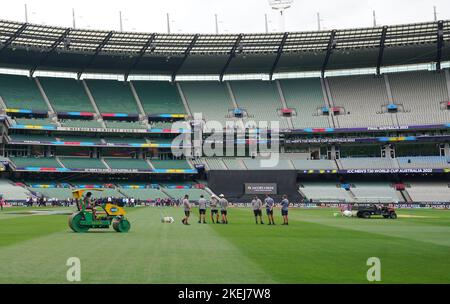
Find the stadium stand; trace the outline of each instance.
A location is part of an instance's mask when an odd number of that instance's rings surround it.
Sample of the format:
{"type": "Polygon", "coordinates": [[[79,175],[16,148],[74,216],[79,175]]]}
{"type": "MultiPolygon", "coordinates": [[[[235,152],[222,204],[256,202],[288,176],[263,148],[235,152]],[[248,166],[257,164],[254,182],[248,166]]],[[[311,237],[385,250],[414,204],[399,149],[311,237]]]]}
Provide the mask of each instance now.
{"type": "Polygon", "coordinates": [[[449,101],[445,80],[445,76],[443,72],[414,71],[416,72],[393,73],[388,75],[390,85],[394,102],[403,106],[406,112],[401,112],[397,113],[398,118],[400,125],[418,125],[444,123],[450,122],[450,111],[441,109],[441,102],[449,101]]]}
{"type": "Polygon", "coordinates": [[[147,170],[151,169],[147,162],[143,159],[120,158],[119,158],[104,158],[105,161],[111,169],[132,169],[147,170]]]}
{"type": "Polygon", "coordinates": [[[178,93],[176,85],[168,82],[154,81],[133,81],[132,83],[141,102],[143,108],[146,114],[181,114],[186,113],[183,103],[178,93]]]}
{"type": "Polygon", "coordinates": [[[20,186],[16,186],[12,181],[5,179],[1,178],[0,181],[0,194],[5,200],[12,201],[18,201],[25,200],[30,194],[27,190],[20,186]]]}
{"type": "Polygon", "coordinates": [[[202,113],[204,119],[208,121],[213,120],[221,122],[223,124],[227,119],[225,118],[229,115],[228,111],[234,108],[229,94],[226,85],[222,83],[206,81],[205,82],[193,81],[191,82],[183,82],[180,84],[188,103],[192,113],[202,113]]]}
{"type": "Polygon", "coordinates": [[[421,169],[432,168],[440,169],[445,168],[450,168],[450,157],[430,156],[421,156],[423,157],[417,156],[419,157],[398,157],[398,161],[400,168],[404,169],[408,169],[421,168],[421,169]]]}
{"type": "Polygon", "coordinates": [[[304,79],[289,79],[279,80],[287,106],[296,110],[296,115],[292,117],[294,128],[330,127],[327,116],[318,115],[318,109],[326,106],[323,95],[320,79],[316,78],[306,78],[304,79]]]}
{"type": "Polygon", "coordinates": [[[360,158],[342,158],[337,160],[339,166],[343,169],[390,169],[399,168],[398,164],[396,159],[386,158],[366,158],[362,157],[360,158]]]}
{"type": "Polygon", "coordinates": [[[180,199],[184,197],[184,195],[189,195],[189,200],[196,200],[200,199],[200,196],[203,195],[206,199],[210,199],[211,195],[206,191],[202,189],[197,189],[193,188],[187,189],[172,189],[167,187],[163,187],[162,190],[169,196],[174,199],[180,199]]]}
{"type": "Polygon", "coordinates": [[[61,124],[61,126],[65,127],[78,128],[103,128],[102,124],[100,121],[94,120],[74,120],[66,119],[64,120],[60,120],[61,124]]]}
{"type": "Polygon", "coordinates": [[[296,170],[336,170],[338,169],[335,161],[322,159],[318,160],[311,160],[297,159],[293,159],[291,160],[296,170]]]}
{"type": "Polygon", "coordinates": [[[278,115],[278,110],[283,107],[280,98],[276,85],[270,82],[247,80],[249,81],[231,81],[230,84],[236,100],[236,102],[240,108],[245,109],[249,115],[247,120],[256,122],[263,121],[279,121],[280,128],[289,128],[288,123],[286,118],[278,115]]]}
{"type": "Polygon", "coordinates": [[[140,189],[131,189],[123,187],[119,187],[119,192],[128,197],[131,197],[142,200],[154,200],[158,198],[163,199],[168,198],[168,195],[159,189],[150,188],[140,189]]]}
{"type": "Polygon", "coordinates": [[[57,112],[71,112],[73,111],[78,112],[80,111],[93,113],[95,110],[89,100],[80,82],[74,79],[66,78],[44,77],[39,77],[40,82],[53,108],[57,112]]]}
{"type": "Polygon", "coordinates": [[[369,75],[361,75],[357,76],[344,76],[327,78],[335,107],[343,107],[346,114],[336,116],[338,122],[338,126],[342,128],[366,126],[371,127],[395,125],[395,119],[391,113],[381,113],[383,105],[389,104],[385,83],[383,77],[377,77],[369,75]],[[361,107],[363,101],[365,106],[361,107]]]}
{"type": "Polygon", "coordinates": [[[450,189],[449,184],[441,182],[405,182],[410,187],[407,187],[407,191],[415,203],[416,202],[448,202],[450,195],[450,189]]]}
{"type": "Polygon", "coordinates": [[[35,82],[35,79],[24,76],[0,74],[0,95],[8,108],[13,109],[26,109],[38,111],[49,111],[48,107],[39,90],[35,82]]]}
{"type": "Polygon", "coordinates": [[[274,162],[275,166],[270,166],[270,163],[263,163],[262,164],[261,159],[242,159],[244,163],[244,164],[248,170],[291,170],[294,168],[292,162],[291,164],[290,160],[280,159],[276,163],[274,159],[274,162]]]}
{"type": "Polygon", "coordinates": [[[386,183],[382,183],[372,182],[370,183],[357,182],[353,183],[349,183],[355,185],[350,190],[354,195],[356,201],[375,201],[380,200],[384,202],[386,201],[397,202],[404,202],[404,200],[400,193],[391,186],[393,185],[386,183]]]}
{"type": "Polygon", "coordinates": [[[120,113],[135,114],[139,113],[137,105],[128,83],[114,80],[107,80],[89,79],[85,80],[92,94],[98,108],[101,113],[120,113]]]}
{"type": "Polygon", "coordinates": [[[94,158],[71,157],[59,157],[59,159],[66,168],[75,169],[106,169],[106,167],[102,162],[100,159],[94,158]]]}
{"type": "Polygon", "coordinates": [[[43,126],[54,126],[55,124],[55,122],[53,120],[49,119],[37,119],[33,118],[29,119],[23,118],[15,118],[15,121],[17,125],[24,125],[43,126]]]}
{"type": "Polygon", "coordinates": [[[318,182],[316,183],[303,183],[299,190],[308,200],[319,201],[332,201],[353,202],[354,198],[350,195],[348,191],[342,188],[339,184],[331,183],[318,182]]]}
{"type": "Polygon", "coordinates": [[[72,198],[72,189],[68,188],[29,188],[31,187],[27,188],[36,195],[40,196],[42,195],[49,199],[67,200],[68,198],[72,198]]]}
{"type": "Polygon", "coordinates": [[[151,162],[155,169],[192,169],[189,164],[186,160],[160,160],[152,159],[151,162]]]}
{"type": "Polygon", "coordinates": [[[132,122],[114,121],[105,121],[107,128],[114,129],[145,129],[146,127],[140,123],[138,122],[132,122]]]}
{"type": "Polygon", "coordinates": [[[52,168],[60,168],[62,167],[54,157],[10,157],[10,160],[14,163],[16,167],[33,167],[52,168]]]}
{"type": "Polygon", "coordinates": [[[240,159],[232,158],[222,158],[223,162],[229,171],[230,170],[246,170],[246,168],[242,161],[240,159]]]}

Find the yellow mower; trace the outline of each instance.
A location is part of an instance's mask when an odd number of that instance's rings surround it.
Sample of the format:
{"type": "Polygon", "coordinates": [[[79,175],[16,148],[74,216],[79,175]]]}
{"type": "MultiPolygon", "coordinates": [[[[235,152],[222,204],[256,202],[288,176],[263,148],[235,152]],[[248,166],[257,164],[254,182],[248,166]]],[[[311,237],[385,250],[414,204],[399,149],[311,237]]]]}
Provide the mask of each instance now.
{"type": "Polygon", "coordinates": [[[79,189],[72,191],[72,195],[78,201],[77,205],[78,211],[72,214],[69,218],[69,227],[75,232],[87,232],[90,228],[103,229],[108,229],[112,225],[115,231],[120,232],[128,232],[131,226],[130,222],[125,217],[126,212],[122,207],[106,202],[107,203],[98,204],[94,201],[90,202],[89,197],[83,197],[83,193],[87,191],[89,193],[93,191],[103,191],[103,189],[91,188],[93,189],[79,189]],[[95,208],[100,205],[104,212],[98,212],[95,208]]]}

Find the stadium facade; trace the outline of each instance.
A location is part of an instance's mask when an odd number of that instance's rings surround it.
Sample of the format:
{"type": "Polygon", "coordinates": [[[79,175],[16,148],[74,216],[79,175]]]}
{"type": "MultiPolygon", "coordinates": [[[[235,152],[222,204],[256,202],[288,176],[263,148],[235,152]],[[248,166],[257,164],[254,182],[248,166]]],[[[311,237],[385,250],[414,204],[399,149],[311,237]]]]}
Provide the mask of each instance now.
{"type": "Polygon", "coordinates": [[[0,20],[0,66],[5,73],[0,75],[2,174],[0,193],[9,201],[22,201],[29,195],[42,195],[50,198],[67,199],[73,187],[105,187],[104,196],[126,196],[140,199],[177,198],[188,192],[193,199],[219,191],[236,200],[246,199],[245,183],[276,184],[275,196],[286,193],[296,202],[362,202],[367,201],[441,203],[450,202],[450,72],[450,21],[331,31],[220,35],[109,32],[55,27],[0,20]],[[261,160],[267,151],[278,156],[276,166],[263,166],[261,160]],[[225,126],[227,122],[236,124],[230,129],[212,128],[210,122],[225,126]],[[183,138],[184,155],[174,153],[180,146],[179,138],[183,138]],[[221,153],[211,155],[204,150],[206,145],[221,153]],[[270,129],[262,128],[263,122],[269,122],[270,129]]]}

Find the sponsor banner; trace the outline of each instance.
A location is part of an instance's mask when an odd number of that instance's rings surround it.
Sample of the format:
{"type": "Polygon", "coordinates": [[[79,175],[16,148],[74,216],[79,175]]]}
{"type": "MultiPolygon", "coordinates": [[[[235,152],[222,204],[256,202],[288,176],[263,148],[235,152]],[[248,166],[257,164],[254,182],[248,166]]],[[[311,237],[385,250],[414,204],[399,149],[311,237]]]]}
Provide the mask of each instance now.
{"type": "Polygon", "coordinates": [[[19,109],[9,108],[4,110],[6,111],[4,112],[9,113],[26,114],[32,114],[43,115],[47,115],[47,112],[45,111],[35,111],[28,109],[19,109]]]}
{"type": "Polygon", "coordinates": [[[134,118],[138,117],[138,114],[134,114],[120,113],[101,113],[102,118],[103,117],[110,118],[134,118]]]}
{"type": "Polygon", "coordinates": [[[152,114],[147,116],[149,117],[147,118],[151,119],[155,118],[172,119],[172,118],[179,119],[184,119],[188,116],[185,114],[152,114]]]}
{"type": "Polygon", "coordinates": [[[299,173],[302,174],[399,174],[410,173],[414,174],[429,173],[450,173],[450,168],[435,169],[427,168],[410,168],[398,169],[392,168],[390,169],[359,169],[337,170],[312,170],[314,169],[308,170],[300,170],[299,173]]]}
{"type": "Polygon", "coordinates": [[[277,193],[277,184],[275,183],[245,183],[245,194],[248,194],[253,195],[253,194],[257,195],[272,194],[276,195],[277,193]]]}
{"type": "MultiPolygon", "coordinates": [[[[144,144],[140,143],[127,143],[129,144],[121,143],[110,143],[102,144],[104,143],[86,142],[69,142],[47,141],[19,141],[11,140],[8,144],[27,145],[42,145],[65,146],[69,146],[92,147],[118,147],[149,148],[179,148],[179,146],[174,146],[170,143],[164,143],[160,144],[156,143],[148,143],[144,144]]],[[[186,143],[183,147],[186,148],[190,148],[190,144],[186,143]]]]}
{"type": "Polygon", "coordinates": [[[390,137],[356,138],[315,138],[307,139],[309,138],[301,139],[286,139],[285,142],[287,144],[299,144],[322,143],[366,143],[389,142],[417,141],[432,141],[449,140],[450,136],[446,135],[441,136],[414,136],[394,137],[390,137]]]}
{"type": "Polygon", "coordinates": [[[375,127],[353,128],[315,128],[295,129],[290,131],[290,133],[321,133],[354,132],[377,131],[405,130],[415,130],[438,129],[445,129],[450,128],[450,123],[446,124],[430,125],[422,125],[400,126],[383,126],[375,127]]]}
{"type": "Polygon", "coordinates": [[[93,117],[94,115],[94,113],[90,112],[78,112],[73,111],[69,112],[58,112],[57,114],[58,116],[75,117],[93,117]]]}
{"type": "Polygon", "coordinates": [[[11,129],[26,129],[43,130],[56,130],[57,128],[56,126],[52,125],[26,125],[16,124],[11,127],[11,129]]]}
{"type": "Polygon", "coordinates": [[[56,168],[52,167],[48,168],[42,167],[17,167],[15,171],[21,171],[44,172],[57,172],[61,173],[68,172],[93,173],[117,173],[115,174],[124,173],[157,173],[161,174],[168,173],[173,174],[171,173],[188,174],[195,174],[199,172],[195,169],[108,169],[86,168],[82,169],[70,168],[72,169],[66,168],[56,168]]]}

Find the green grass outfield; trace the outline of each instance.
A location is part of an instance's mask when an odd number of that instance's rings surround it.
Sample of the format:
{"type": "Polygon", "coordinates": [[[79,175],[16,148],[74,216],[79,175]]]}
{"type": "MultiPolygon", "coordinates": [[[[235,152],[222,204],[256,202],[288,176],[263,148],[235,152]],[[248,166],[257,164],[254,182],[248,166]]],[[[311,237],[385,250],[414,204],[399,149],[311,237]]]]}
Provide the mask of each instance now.
{"type": "MultiPolygon", "coordinates": [[[[131,232],[122,235],[111,230],[99,230],[84,234],[73,233],[67,226],[68,215],[34,215],[12,214],[25,208],[11,208],[0,213],[0,283],[66,283],[66,262],[69,257],[78,257],[81,261],[81,283],[366,283],[367,261],[368,257],[378,257],[381,261],[381,278],[383,283],[450,283],[450,211],[432,210],[398,210],[400,218],[396,220],[373,219],[367,220],[352,218],[333,217],[333,209],[307,210],[290,210],[290,226],[255,225],[251,209],[231,209],[229,213],[230,225],[197,224],[196,209],[190,226],[181,225],[182,209],[165,209],[166,214],[175,217],[176,222],[172,224],[161,224],[159,209],[150,207],[129,209],[128,216],[132,224],[131,232]]],[[[276,221],[280,223],[281,217],[276,209],[276,221]]]]}

